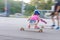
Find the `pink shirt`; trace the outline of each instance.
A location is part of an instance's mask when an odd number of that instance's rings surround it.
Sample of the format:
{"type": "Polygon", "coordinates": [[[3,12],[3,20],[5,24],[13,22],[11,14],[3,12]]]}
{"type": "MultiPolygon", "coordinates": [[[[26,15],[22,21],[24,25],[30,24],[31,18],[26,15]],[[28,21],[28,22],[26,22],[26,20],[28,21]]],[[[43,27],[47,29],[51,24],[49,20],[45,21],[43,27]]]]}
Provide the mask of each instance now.
{"type": "Polygon", "coordinates": [[[32,20],[39,20],[39,16],[38,15],[34,15],[29,19],[32,20]]]}

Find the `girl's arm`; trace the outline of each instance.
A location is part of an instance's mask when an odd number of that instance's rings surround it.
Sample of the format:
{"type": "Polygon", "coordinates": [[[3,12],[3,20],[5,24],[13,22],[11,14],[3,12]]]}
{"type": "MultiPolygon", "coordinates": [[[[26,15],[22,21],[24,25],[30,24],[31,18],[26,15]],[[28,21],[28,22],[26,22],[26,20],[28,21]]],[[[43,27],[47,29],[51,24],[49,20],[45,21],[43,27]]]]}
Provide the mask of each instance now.
{"type": "Polygon", "coordinates": [[[40,20],[46,24],[48,23],[44,20],[42,19],[41,19],[40,20]]]}

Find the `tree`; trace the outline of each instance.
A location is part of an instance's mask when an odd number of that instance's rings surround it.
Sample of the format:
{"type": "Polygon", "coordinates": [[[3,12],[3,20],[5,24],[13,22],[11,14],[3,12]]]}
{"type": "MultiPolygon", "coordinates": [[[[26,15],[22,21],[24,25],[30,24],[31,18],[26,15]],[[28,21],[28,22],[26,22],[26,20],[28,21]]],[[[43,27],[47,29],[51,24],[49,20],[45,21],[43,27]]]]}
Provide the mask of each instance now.
{"type": "MultiPolygon", "coordinates": [[[[35,6],[37,6],[37,9],[43,10],[47,10],[51,9],[51,5],[53,5],[53,4],[52,0],[48,0],[46,4],[45,1],[46,0],[31,0],[30,4],[24,3],[26,4],[25,8],[25,12],[24,15],[31,15],[35,9],[35,6]]],[[[23,2],[19,1],[8,0],[8,2],[10,5],[10,14],[14,14],[18,12],[19,13],[21,13],[21,8],[22,4],[21,3],[23,2]]],[[[4,12],[5,10],[4,9],[5,5],[3,4],[5,4],[4,1],[5,0],[0,0],[0,12],[4,12]]]]}
{"type": "Polygon", "coordinates": [[[35,7],[29,4],[26,4],[25,9],[25,15],[29,16],[32,15],[32,14],[35,9],[35,7]]]}
{"type": "Polygon", "coordinates": [[[21,2],[12,2],[10,3],[11,5],[11,9],[10,7],[11,14],[20,13],[21,13],[21,2]]]}
{"type": "Polygon", "coordinates": [[[47,0],[47,2],[44,1],[46,0],[31,0],[31,3],[29,3],[35,6],[37,5],[37,8],[41,10],[46,10],[44,9],[49,10],[50,10],[52,5],[53,5],[53,4],[52,0],[47,0]]]}
{"type": "Polygon", "coordinates": [[[4,1],[2,0],[0,0],[0,12],[4,12],[4,1]]]}

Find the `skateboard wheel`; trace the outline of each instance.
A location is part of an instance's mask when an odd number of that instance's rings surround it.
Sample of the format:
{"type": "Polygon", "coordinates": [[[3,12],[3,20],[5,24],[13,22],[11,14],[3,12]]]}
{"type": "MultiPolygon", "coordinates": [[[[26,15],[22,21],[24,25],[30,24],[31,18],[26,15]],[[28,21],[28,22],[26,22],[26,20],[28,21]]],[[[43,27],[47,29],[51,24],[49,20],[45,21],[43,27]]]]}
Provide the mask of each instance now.
{"type": "Polygon", "coordinates": [[[40,28],[39,32],[43,32],[42,28],[41,30],[40,28]]]}
{"type": "Polygon", "coordinates": [[[44,26],[40,27],[43,28],[44,28],[44,26]]]}
{"type": "Polygon", "coordinates": [[[20,28],[21,31],[25,31],[24,30],[23,26],[22,28],[20,28]]]}

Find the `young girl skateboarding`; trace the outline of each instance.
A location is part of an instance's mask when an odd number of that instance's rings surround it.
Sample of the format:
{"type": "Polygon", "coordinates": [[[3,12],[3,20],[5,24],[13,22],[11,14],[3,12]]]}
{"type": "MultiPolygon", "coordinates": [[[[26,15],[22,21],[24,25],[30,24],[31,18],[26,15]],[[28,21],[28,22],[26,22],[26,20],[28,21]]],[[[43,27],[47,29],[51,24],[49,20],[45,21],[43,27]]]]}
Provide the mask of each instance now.
{"type": "Polygon", "coordinates": [[[43,21],[45,20],[40,19],[40,15],[39,11],[36,10],[32,16],[28,19],[29,21],[28,29],[29,28],[31,27],[31,24],[36,25],[34,27],[35,29],[39,29],[38,25],[39,21],[41,21],[45,23],[46,24],[48,22],[43,21]]]}

